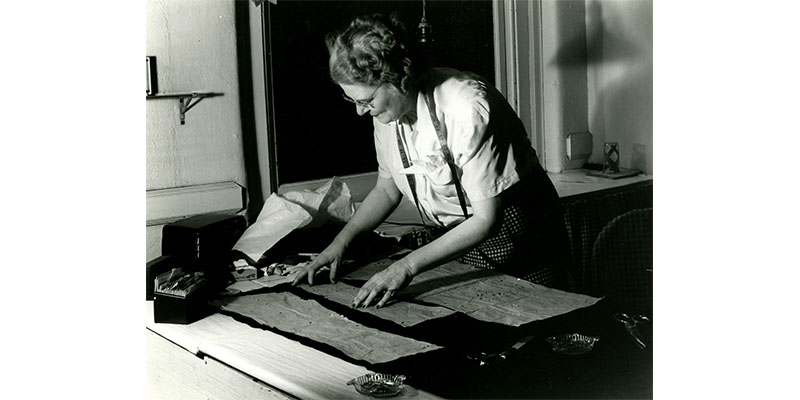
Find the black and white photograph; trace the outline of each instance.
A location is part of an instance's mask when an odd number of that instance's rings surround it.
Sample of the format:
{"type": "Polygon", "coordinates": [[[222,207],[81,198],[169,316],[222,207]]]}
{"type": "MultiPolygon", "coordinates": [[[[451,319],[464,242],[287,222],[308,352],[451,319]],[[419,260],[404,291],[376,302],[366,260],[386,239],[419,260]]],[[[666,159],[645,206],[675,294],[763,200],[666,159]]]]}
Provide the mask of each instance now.
{"type": "Polygon", "coordinates": [[[323,399],[372,397],[463,398],[652,398],[653,342],[653,109],[652,2],[589,0],[497,1],[486,0],[348,1],[279,0],[275,1],[147,1],[147,301],[153,312],[147,324],[147,393],[150,398],[280,398],[323,399]]]}
{"type": "Polygon", "coordinates": [[[150,399],[227,398],[333,399],[385,397],[412,398],[653,398],[653,264],[653,2],[645,0],[218,1],[146,1],[147,221],[147,394],[150,399]]]}
{"type": "Polygon", "coordinates": [[[3,119],[4,235],[4,360],[9,367],[2,398],[161,399],[626,399],[795,398],[794,363],[799,357],[793,326],[798,213],[795,175],[800,78],[796,59],[797,13],[781,1],[527,0],[149,0],[138,2],[73,1],[67,2],[12,2],[2,29],[6,94],[3,119]]]}

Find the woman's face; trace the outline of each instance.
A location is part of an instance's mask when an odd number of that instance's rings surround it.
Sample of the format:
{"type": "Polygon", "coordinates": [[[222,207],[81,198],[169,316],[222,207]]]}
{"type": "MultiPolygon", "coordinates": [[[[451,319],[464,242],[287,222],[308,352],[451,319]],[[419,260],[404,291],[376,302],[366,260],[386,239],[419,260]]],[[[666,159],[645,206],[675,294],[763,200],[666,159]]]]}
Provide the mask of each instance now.
{"type": "Polygon", "coordinates": [[[360,84],[340,84],[345,94],[355,104],[357,115],[365,115],[368,111],[369,114],[383,123],[388,123],[397,120],[404,115],[415,110],[416,104],[416,95],[408,93],[405,94],[401,92],[392,84],[385,83],[378,86],[367,86],[360,84]]]}

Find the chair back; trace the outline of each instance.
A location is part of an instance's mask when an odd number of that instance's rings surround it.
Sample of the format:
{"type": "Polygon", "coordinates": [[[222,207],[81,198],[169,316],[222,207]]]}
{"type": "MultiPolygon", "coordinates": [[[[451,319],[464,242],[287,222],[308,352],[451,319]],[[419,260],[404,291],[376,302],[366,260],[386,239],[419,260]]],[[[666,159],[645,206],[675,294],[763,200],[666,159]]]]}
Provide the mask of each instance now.
{"type": "Polygon", "coordinates": [[[643,208],[629,211],[611,220],[601,231],[592,248],[589,285],[591,294],[598,296],[607,296],[608,300],[624,311],[645,313],[652,316],[653,282],[653,219],[652,208],[643,208]]]}

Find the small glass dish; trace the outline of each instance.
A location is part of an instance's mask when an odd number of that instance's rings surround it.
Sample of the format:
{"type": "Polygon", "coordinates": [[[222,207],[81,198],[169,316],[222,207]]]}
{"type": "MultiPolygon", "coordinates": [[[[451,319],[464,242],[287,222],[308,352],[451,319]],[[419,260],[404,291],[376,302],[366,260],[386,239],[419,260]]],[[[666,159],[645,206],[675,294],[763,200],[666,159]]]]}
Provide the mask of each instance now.
{"type": "Polygon", "coordinates": [[[592,350],[594,345],[600,339],[596,337],[575,333],[571,334],[566,334],[550,337],[546,339],[551,345],[552,349],[557,353],[575,355],[587,353],[592,350]]]}
{"type": "Polygon", "coordinates": [[[389,374],[376,373],[372,374],[367,374],[351,380],[346,385],[353,385],[359,393],[373,397],[390,397],[398,395],[402,391],[404,387],[403,381],[407,378],[402,375],[395,375],[389,374]]]}

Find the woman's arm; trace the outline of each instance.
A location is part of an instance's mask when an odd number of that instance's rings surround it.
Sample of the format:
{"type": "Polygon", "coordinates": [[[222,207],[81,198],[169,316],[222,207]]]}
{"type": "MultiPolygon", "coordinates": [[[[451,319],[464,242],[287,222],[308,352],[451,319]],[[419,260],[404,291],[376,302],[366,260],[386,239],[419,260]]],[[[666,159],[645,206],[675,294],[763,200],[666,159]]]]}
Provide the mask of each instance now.
{"type": "Polygon", "coordinates": [[[368,307],[379,295],[383,296],[377,304],[377,308],[383,306],[393,293],[400,290],[409,284],[415,275],[435,267],[458,257],[468,252],[500,228],[501,214],[501,198],[499,196],[472,203],[474,215],[432,242],[414,251],[374,276],[366,283],[362,287],[354,299],[353,307],[363,306],[368,307]]]}
{"type": "Polygon", "coordinates": [[[402,198],[402,194],[396,186],[391,178],[384,178],[379,176],[374,187],[367,196],[350,220],[333,240],[330,245],[302,270],[294,279],[293,284],[298,284],[306,275],[309,284],[313,285],[313,278],[318,269],[326,265],[330,266],[330,281],[335,282],[337,270],[346,249],[355,237],[363,233],[375,229],[397,206],[402,198]]]}

